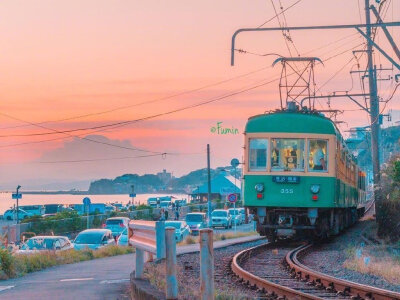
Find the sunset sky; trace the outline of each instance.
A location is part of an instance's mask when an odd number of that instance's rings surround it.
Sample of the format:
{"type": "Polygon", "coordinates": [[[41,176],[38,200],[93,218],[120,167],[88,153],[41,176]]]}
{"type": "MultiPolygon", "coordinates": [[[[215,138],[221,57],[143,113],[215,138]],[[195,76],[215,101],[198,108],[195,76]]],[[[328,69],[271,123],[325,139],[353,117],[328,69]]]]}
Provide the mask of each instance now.
{"type": "MultiPolygon", "coordinates": [[[[31,135],[98,126],[149,117],[214,99],[279,78],[280,66],[270,67],[276,57],[237,53],[235,66],[230,66],[230,41],[235,30],[245,27],[257,27],[275,15],[273,2],[278,13],[297,2],[294,6],[264,26],[273,27],[285,24],[292,26],[365,23],[364,0],[301,0],[251,0],[205,0],[201,1],[173,0],[169,1],[93,0],[78,1],[72,0],[3,0],[0,4],[0,84],[1,90],[0,113],[0,190],[8,189],[18,183],[24,186],[36,187],[53,182],[68,182],[113,177],[126,173],[155,173],[165,168],[178,176],[206,165],[205,146],[210,143],[212,152],[212,167],[227,165],[233,157],[242,158],[243,130],[248,117],[279,107],[278,81],[201,106],[115,128],[71,132],[67,134],[31,135]],[[240,135],[220,135],[210,132],[219,121],[222,127],[239,128],[240,135]],[[135,158],[130,157],[149,155],[166,151],[173,155],[135,158]],[[139,148],[147,151],[138,151],[126,148],[139,148]],[[88,137],[91,141],[72,136],[88,137]]],[[[359,75],[355,74],[351,77],[349,71],[364,70],[366,63],[365,54],[356,61],[351,50],[363,50],[364,39],[353,30],[333,30],[329,31],[290,31],[293,43],[287,40],[287,47],[281,32],[243,33],[238,36],[236,47],[255,54],[277,53],[283,56],[315,56],[324,60],[324,65],[316,65],[315,72],[318,94],[327,94],[337,91],[361,92],[359,75]]],[[[351,127],[369,125],[367,115],[346,99],[331,99],[330,108],[348,110],[337,119],[346,122],[339,126],[343,132],[351,127]]],[[[387,22],[400,20],[400,1],[392,0],[383,5],[382,14],[387,22]]],[[[379,94],[384,100],[389,97],[395,85],[393,80],[379,81],[379,94]]],[[[396,58],[380,29],[376,40],[389,54],[396,58]]],[[[385,110],[400,110],[399,90],[385,110]]],[[[392,65],[375,50],[375,63],[389,69],[392,65]]],[[[387,71],[378,73],[382,80],[400,72],[387,71]]],[[[399,45],[400,29],[390,29],[399,45]]],[[[327,101],[322,99],[316,108],[328,109],[327,101]]]]}

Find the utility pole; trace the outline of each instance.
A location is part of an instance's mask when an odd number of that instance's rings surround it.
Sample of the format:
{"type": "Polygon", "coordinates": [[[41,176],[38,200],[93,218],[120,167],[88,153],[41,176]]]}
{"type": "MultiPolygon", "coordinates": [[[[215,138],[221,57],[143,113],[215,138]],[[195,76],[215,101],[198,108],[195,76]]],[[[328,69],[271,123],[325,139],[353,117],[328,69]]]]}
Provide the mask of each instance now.
{"type": "Polygon", "coordinates": [[[17,224],[19,224],[19,190],[21,187],[19,184],[16,189],[16,202],[17,208],[16,207],[17,211],[16,209],[17,224]]]}
{"type": "Polygon", "coordinates": [[[208,181],[208,224],[210,227],[211,223],[211,183],[210,166],[210,147],[208,143],[207,145],[207,163],[208,181]]]}
{"type": "MultiPolygon", "coordinates": [[[[232,36],[231,49],[231,65],[233,66],[235,61],[234,56],[237,49],[235,48],[236,38],[238,34],[245,32],[280,31],[328,30],[345,29],[354,29],[367,40],[368,74],[369,85],[370,109],[364,107],[349,94],[345,95],[368,113],[371,120],[371,144],[374,190],[374,198],[376,206],[376,211],[377,221],[380,217],[380,205],[382,197],[380,189],[380,166],[379,143],[380,121],[379,101],[377,87],[377,69],[373,62],[372,49],[374,48],[378,51],[398,70],[400,70],[400,63],[394,59],[372,39],[371,28],[382,28],[393,50],[400,60],[400,51],[386,27],[400,27],[400,21],[392,22],[383,22],[378,12],[372,4],[370,7],[370,0],[365,0],[366,24],[352,24],[330,25],[304,26],[292,27],[284,26],[269,28],[264,27],[250,28],[243,28],[236,30],[232,36]],[[371,9],[377,18],[377,22],[371,24],[370,11],[371,9]],[[361,29],[365,27],[365,32],[361,29]]],[[[400,74],[394,76],[396,81],[400,74]]],[[[331,97],[328,94],[326,98],[331,97]]],[[[313,97],[305,97],[308,99],[313,97]]]]}
{"type": "Polygon", "coordinates": [[[371,35],[370,4],[370,0],[365,0],[366,26],[366,35],[368,36],[367,43],[368,71],[369,90],[370,96],[370,107],[371,129],[371,142],[373,175],[374,183],[374,196],[377,214],[378,216],[380,196],[379,190],[380,182],[380,166],[379,143],[379,134],[380,129],[379,114],[379,101],[377,87],[376,68],[374,65],[372,52],[373,50],[373,43],[371,35]]]}

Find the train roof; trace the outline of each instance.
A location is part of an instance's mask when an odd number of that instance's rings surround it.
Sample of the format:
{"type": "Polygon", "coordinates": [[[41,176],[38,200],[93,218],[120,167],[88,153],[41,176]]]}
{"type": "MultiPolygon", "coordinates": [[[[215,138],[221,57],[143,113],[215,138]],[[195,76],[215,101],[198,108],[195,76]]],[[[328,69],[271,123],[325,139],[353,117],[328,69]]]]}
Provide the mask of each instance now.
{"type": "Polygon", "coordinates": [[[340,135],[335,125],[332,121],[321,114],[315,113],[307,113],[299,111],[292,112],[290,111],[280,111],[276,112],[253,116],[249,118],[245,128],[245,133],[274,132],[303,133],[340,135]]]}

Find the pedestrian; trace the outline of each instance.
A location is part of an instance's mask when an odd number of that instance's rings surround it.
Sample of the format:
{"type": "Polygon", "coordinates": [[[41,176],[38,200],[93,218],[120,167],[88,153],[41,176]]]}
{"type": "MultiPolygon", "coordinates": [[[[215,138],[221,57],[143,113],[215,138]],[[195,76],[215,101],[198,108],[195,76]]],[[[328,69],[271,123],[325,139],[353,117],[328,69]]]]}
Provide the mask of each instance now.
{"type": "Polygon", "coordinates": [[[164,209],[161,209],[160,212],[160,216],[159,221],[165,221],[165,214],[164,209]]]}
{"type": "Polygon", "coordinates": [[[179,214],[180,216],[179,208],[177,205],[175,212],[175,220],[179,220],[179,216],[180,218],[179,214]]]}
{"type": "Polygon", "coordinates": [[[167,208],[164,212],[165,216],[165,220],[168,220],[168,210],[167,208]]]}

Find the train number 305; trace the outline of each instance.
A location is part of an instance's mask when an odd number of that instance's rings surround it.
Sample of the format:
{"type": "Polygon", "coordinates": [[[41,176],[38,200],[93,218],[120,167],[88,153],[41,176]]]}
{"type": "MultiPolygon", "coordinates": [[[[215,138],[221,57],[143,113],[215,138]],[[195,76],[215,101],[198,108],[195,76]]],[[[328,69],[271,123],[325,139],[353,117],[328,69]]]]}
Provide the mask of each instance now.
{"type": "Polygon", "coordinates": [[[280,193],[285,194],[293,194],[293,189],[282,189],[281,188],[280,193]]]}

